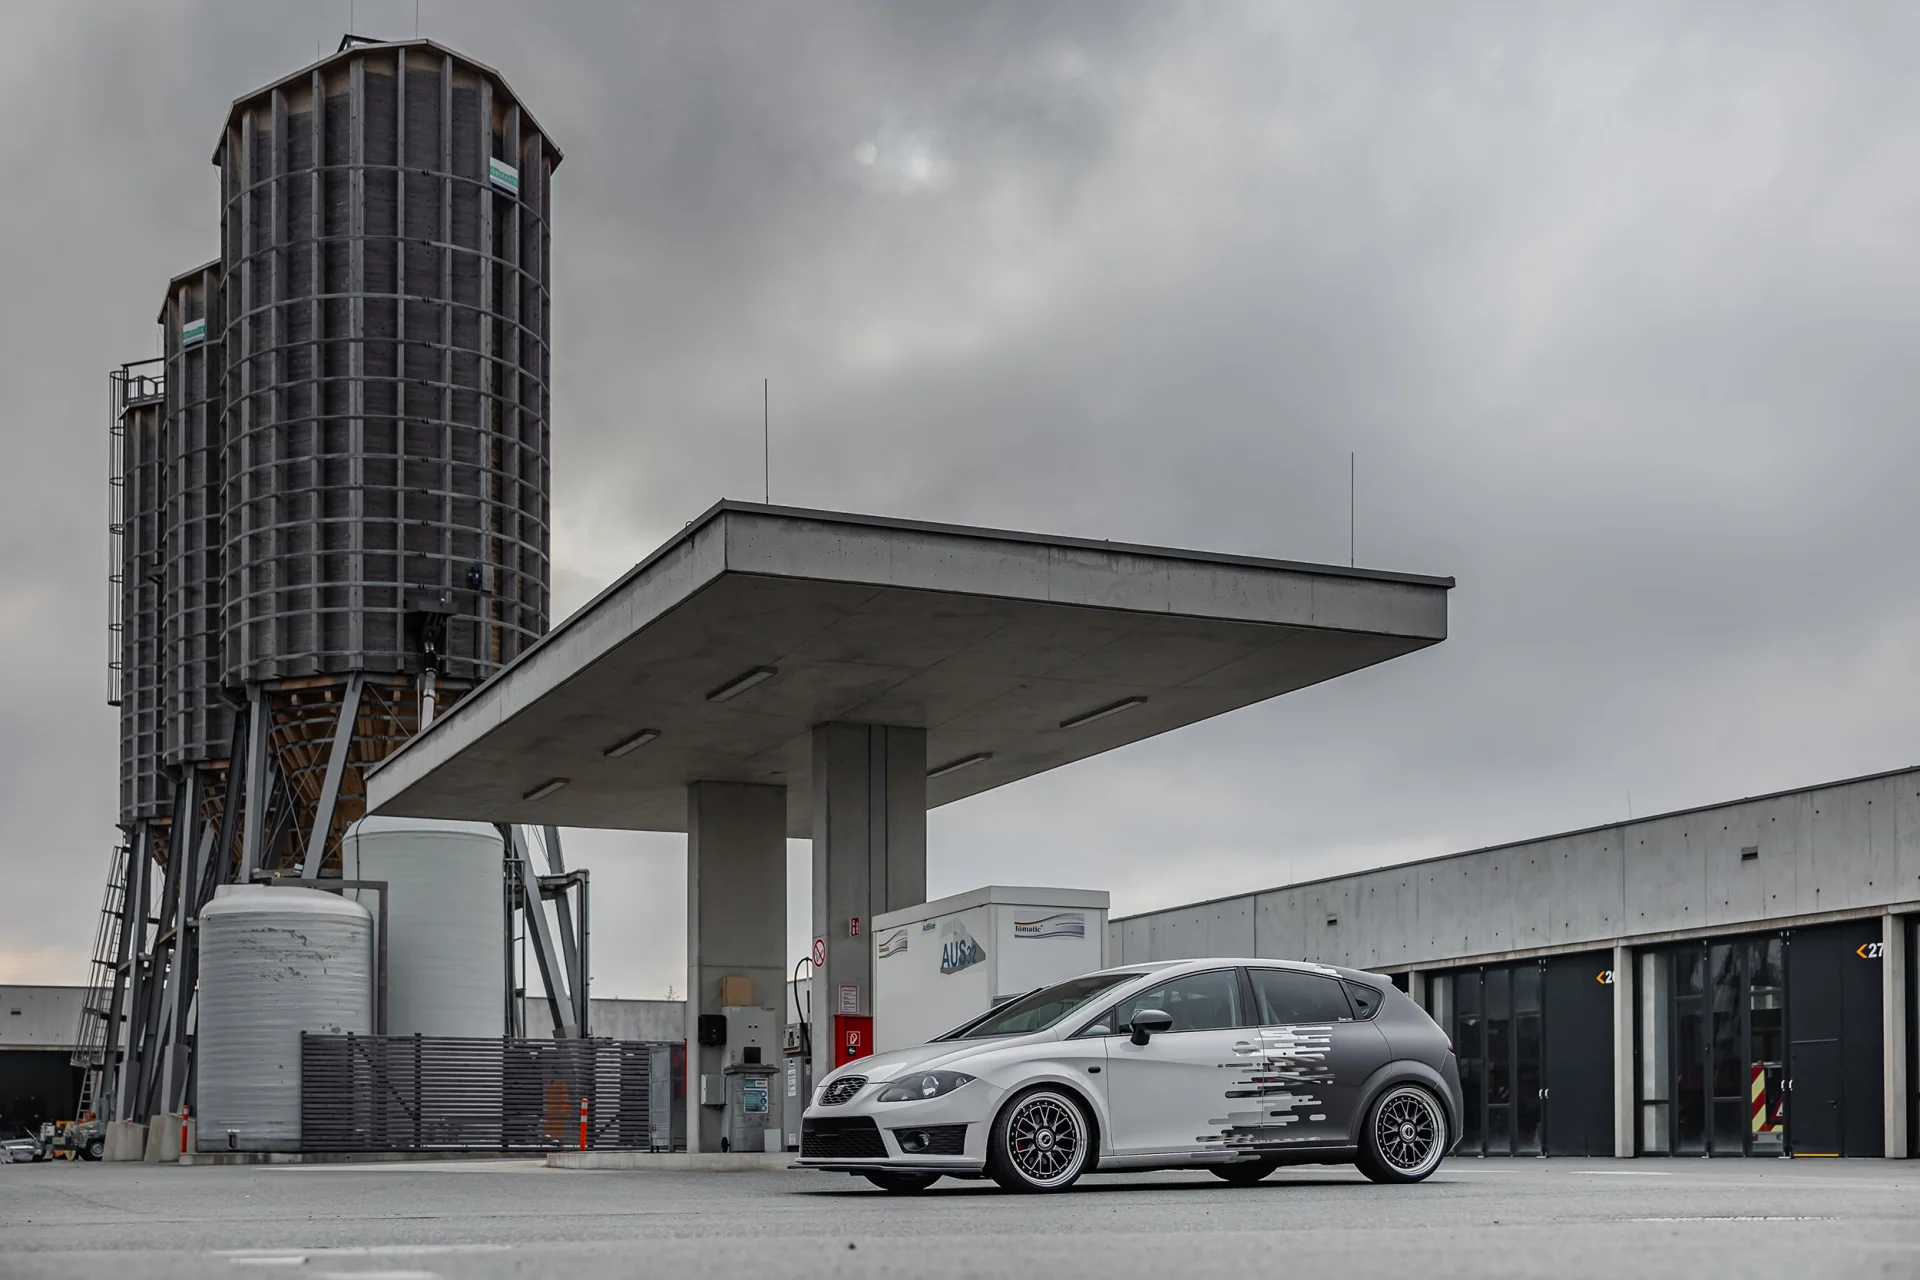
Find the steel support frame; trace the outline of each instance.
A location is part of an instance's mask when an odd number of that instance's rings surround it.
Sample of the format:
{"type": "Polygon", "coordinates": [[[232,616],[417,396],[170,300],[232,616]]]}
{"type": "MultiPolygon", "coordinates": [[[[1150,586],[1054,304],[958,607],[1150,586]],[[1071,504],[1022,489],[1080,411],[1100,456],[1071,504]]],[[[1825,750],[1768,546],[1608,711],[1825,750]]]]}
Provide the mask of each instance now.
{"type": "Polygon", "coordinates": [[[318,876],[327,853],[327,843],[356,725],[360,700],[365,683],[365,672],[355,671],[349,675],[329,753],[327,768],[308,840],[301,872],[302,878],[311,879],[318,876]]]}
{"type": "MultiPolygon", "coordinates": [[[[584,956],[584,947],[570,946],[566,957],[557,949],[545,908],[548,881],[553,881],[558,894],[577,880],[581,886],[584,917],[585,871],[545,878],[534,874],[528,854],[526,830],[519,826],[497,824],[505,844],[509,905],[520,910],[545,990],[555,1038],[572,1039],[583,1035],[580,1009],[586,1002],[586,986],[578,963],[584,956]]],[[[549,860],[558,856],[557,841],[549,851],[549,860]]],[[[511,912],[508,917],[509,944],[512,935],[511,912]]],[[[517,984],[509,983],[510,993],[517,984]]]]}

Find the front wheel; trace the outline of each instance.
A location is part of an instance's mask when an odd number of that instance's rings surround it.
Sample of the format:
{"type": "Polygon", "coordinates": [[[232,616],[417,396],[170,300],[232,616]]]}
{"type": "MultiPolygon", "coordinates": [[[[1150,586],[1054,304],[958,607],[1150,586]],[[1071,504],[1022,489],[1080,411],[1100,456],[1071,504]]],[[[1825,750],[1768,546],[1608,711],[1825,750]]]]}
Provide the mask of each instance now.
{"type": "Polygon", "coordinates": [[[95,1137],[87,1142],[82,1149],[82,1158],[88,1161],[99,1161],[103,1159],[105,1143],[103,1137],[95,1137]]]}
{"type": "Polygon", "coordinates": [[[1427,1178],[1440,1163],[1448,1147],[1445,1113],[1432,1093],[1418,1085],[1400,1085],[1387,1090],[1373,1107],[1363,1134],[1356,1166],[1372,1181],[1384,1183],[1415,1183],[1427,1178]]]}
{"type": "Polygon", "coordinates": [[[900,1172],[873,1172],[862,1175],[877,1187],[894,1194],[916,1194],[926,1190],[936,1183],[941,1175],[937,1174],[900,1172]]]}
{"type": "Polygon", "coordinates": [[[1087,1168],[1092,1154],[1092,1127],[1079,1101],[1062,1090],[1041,1086],[1019,1095],[1003,1108],[990,1133],[986,1171],[1004,1189],[1019,1193],[1066,1191],[1087,1168]]]}

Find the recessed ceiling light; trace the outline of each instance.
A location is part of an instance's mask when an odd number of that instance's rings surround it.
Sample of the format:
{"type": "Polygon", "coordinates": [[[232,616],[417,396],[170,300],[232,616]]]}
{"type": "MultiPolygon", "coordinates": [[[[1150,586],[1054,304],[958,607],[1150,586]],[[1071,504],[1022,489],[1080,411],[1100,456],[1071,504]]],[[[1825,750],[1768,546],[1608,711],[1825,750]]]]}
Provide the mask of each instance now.
{"type": "Polygon", "coordinates": [[[777,675],[776,669],[769,667],[755,667],[709,693],[706,699],[713,702],[725,702],[777,675]]]}
{"type": "Polygon", "coordinates": [[[989,752],[979,752],[953,760],[929,770],[927,776],[929,780],[944,776],[991,759],[993,754],[989,752]]]}
{"type": "Polygon", "coordinates": [[[1059,722],[1059,727],[1063,729],[1072,728],[1087,724],[1117,713],[1145,704],[1149,699],[1144,696],[1133,696],[1089,711],[1059,722]]]}
{"type": "Polygon", "coordinates": [[[617,759],[659,738],[661,734],[659,730],[648,728],[641,731],[603,750],[603,756],[610,759],[617,759]]]}
{"type": "Polygon", "coordinates": [[[570,780],[565,778],[553,778],[537,786],[523,795],[523,800],[531,802],[543,799],[553,794],[569,785],[570,780]]]}

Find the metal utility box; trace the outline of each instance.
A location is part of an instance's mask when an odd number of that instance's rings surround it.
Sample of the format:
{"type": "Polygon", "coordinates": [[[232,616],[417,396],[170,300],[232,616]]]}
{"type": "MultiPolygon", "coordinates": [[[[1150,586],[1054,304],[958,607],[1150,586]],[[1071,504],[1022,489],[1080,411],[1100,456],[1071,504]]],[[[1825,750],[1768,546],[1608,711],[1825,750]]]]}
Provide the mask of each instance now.
{"type": "Polygon", "coordinates": [[[726,1099],[723,1133],[727,1151],[756,1153],[782,1150],[784,1145],[779,1118],[779,1067],[770,1063],[766,1065],[730,1065],[725,1069],[726,1099]]]}
{"type": "Polygon", "coordinates": [[[649,1101],[650,1150],[661,1152],[684,1150],[686,1145],[685,1070],[685,1045],[658,1042],[650,1047],[649,1101]]]}
{"type": "MultiPolygon", "coordinates": [[[[1108,967],[1107,892],[1060,888],[990,886],[877,916],[873,922],[873,1053],[921,1044],[1006,1000],[1039,987],[1108,967]]],[[[845,1061],[836,1042],[835,1067],[845,1061]]]]}

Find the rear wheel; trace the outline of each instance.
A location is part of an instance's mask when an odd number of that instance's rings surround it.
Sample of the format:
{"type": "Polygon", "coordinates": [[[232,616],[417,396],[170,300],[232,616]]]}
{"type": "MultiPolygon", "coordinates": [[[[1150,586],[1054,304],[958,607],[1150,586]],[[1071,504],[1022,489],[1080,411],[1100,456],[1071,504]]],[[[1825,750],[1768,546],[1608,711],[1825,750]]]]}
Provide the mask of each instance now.
{"type": "Polygon", "coordinates": [[[1256,1160],[1209,1166],[1209,1172],[1232,1185],[1241,1186],[1252,1185],[1266,1178],[1279,1167],[1277,1160],[1256,1160]]]}
{"type": "Polygon", "coordinates": [[[96,1137],[89,1140],[81,1150],[82,1158],[89,1161],[99,1161],[103,1159],[105,1142],[103,1137],[96,1137]]]}
{"type": "Polygon", "coordinates": [[[988,1143],[987,1173],[1006,1190],[1023,1193],[1055,1192],[1067,1190],[1088,1167],[1092,1154],[1092,1127],[1079,1101],[1064,1091],[1043,1086],[1016,1096],[1002,1111],[994,1123],[988,1143]]]}
{"type": "Polygon", "coordinates": [[[1357,1166],[1372,1181],[1386,1183],[1413,1183],[1427,1178],[1441,1162],[1448,1145],[1445,1113],[1432,1093],[1418,1085],[1400,1085],[1387,1090],[1374,1104],[1363,1132],[1357,1166]]]}
{"type": "Polygon", "coordinates": [[[872,1172],[861,1175],[878,1187],[893,1194],[916,1194],[926,1190],[936,1183],[941,1175],[925,1173],[897,1172],[872,1172]]]}

